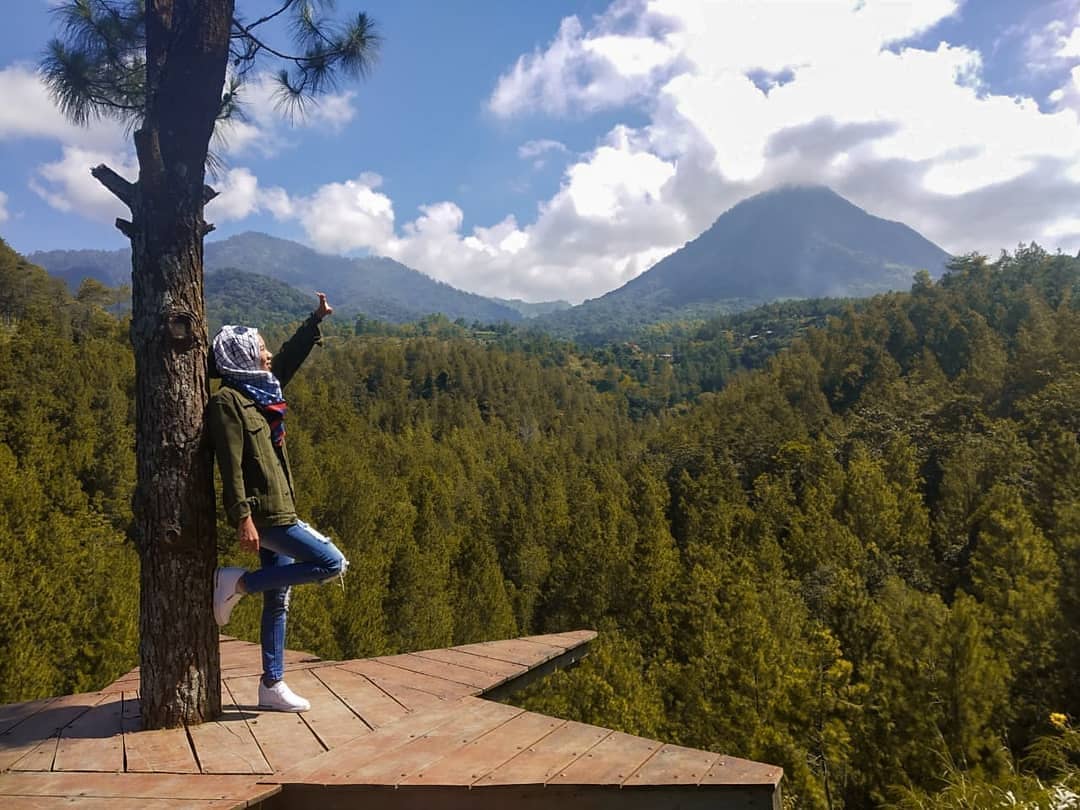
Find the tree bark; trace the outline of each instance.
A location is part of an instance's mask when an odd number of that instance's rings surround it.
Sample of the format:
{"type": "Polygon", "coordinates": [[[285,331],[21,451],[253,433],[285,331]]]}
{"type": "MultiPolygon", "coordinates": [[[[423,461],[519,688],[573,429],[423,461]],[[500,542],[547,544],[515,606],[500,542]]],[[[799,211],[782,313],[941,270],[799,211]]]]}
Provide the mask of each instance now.
{"type": "Polygon", "coordinates": [[[161,728],[206,721],[221,714],[221,696],[218,633],[212,614],[213,573],[217,559],[212,457],[204,435],[204,414],[209,392],[206,361],[208,342],[203,296],[204,177],[208,146],[220,106],[234,0],[148,0],[146,5],[147,109],[135,139],[139,163],[139,181],[127,187],[122,179],[101,171],[102,183],[128,195],[133,221],[116,223],[132,239],[132,336],[136,369],[136,434],[137,484],[133,502],[135,537],[141,560],[140,603],[141,712],[144,728],[161,728]]]}

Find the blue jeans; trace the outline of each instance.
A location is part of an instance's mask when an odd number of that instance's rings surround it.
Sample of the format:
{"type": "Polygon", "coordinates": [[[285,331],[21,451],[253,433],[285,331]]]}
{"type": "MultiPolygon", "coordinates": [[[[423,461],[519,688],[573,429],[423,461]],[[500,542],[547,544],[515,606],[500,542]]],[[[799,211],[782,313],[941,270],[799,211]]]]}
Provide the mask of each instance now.
{"type": "Polygon", "coordinates": [[[259,534],[261,569],[247,572],[242,578],[243,586],[249,593],[263,592],[263,606],[261,626],[261,639],[264,681],[269,685],[283,678],[284,670],[285,635],[291,585],[330,581],[344,574],[349,562],[329,539],[302,521],[291,525],[261,528],[259,534]]]}

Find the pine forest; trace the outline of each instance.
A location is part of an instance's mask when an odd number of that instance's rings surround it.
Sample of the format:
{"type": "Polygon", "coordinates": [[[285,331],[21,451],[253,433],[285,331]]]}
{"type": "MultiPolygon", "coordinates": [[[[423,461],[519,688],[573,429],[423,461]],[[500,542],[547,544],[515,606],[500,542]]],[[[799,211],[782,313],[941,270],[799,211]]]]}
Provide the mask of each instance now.
{"type": "MultiPolygon", "coordinates": [[[[1031,245],[992,261],[977,255],[955,258],[940,281],[916,275],[909,291],[855,300],[790,301],[739,314],[647,326],[629,341],[587,347],[521,328],[431,318],[399,326],[368,320],[327,323],[323,343],[289,387],[289,446],[302,516],[334,538],[352,564],[342,586],[296,589],[288,646],[336,660],[586,627],[601,634],[581,666],[543,680],[515,699],[539,711],[783,766],[787,807],[998,807],[1006,796],[1039,807],[1064,806],[1080,783],[1080,604],[1080,260],[1031,245]]],[[[134,366],[121,294],[89,280],[76,293],[0,244],[0,703],[99,688],[137,664],[138,560],[128,536],[134,480],[134,366]]],[[[242,602],[228,632],[258,641],[258,600],[242,602]]],[[[220,557],[234,564],[252,564],[219,514],[220,557]]],[[[296,322],[258,323],[275,344],[288,337],[296,322]]]]}

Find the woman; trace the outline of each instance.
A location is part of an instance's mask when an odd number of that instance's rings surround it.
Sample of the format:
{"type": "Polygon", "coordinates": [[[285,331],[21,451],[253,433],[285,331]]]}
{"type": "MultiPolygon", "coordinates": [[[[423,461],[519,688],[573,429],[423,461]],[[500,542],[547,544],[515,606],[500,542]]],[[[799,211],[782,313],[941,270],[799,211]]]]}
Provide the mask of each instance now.
{"type": "Polygon", "coordinates": [[[319,306],[275,356],[270,354],[256,328],[224,325],[213,340],[213,359],[223,384],[208,405],[208,422],[223,483],[223,503],[241,546],[259,554],[261,569],[250,571],[240,568],[218,568],[215,574],[214,611],[218,626],[227,625],[232,609],[246,593],[263,593],[261,632],[263,674],[259,688],[259,708],[298,712],[309,710],[310,702],[292,692],[283,680],[284,645],[290,586],[299,584],[330,581],[343,575],[349,563],[329,539],[297,518],[294,502],[293,483],[285,442],[286,404],[282,392],[320,338],[319,323],[333,311],[323,294],[318,292],[319,306]]]}

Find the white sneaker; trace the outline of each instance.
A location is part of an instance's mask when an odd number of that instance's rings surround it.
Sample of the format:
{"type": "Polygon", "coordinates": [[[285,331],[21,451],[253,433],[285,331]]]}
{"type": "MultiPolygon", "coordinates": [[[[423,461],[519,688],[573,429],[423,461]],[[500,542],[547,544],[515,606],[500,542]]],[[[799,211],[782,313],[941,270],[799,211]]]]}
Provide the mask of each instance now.
{"type": "Polygon", "coordinates": [[[215,572],[215,580],[213,600],[214,617],[218,626],[223,627],[228,624],[232,610],[245,594],[237,591],[237,584],[240,578],[246,573],[246,569],[238,567],[218,567],[215,572]]]}
{"type": "Polygon", "coordinates": [[[259,687],[259,708],[277,711],[294,712],[303,712],[310,709],[310,702],[292,692],[283,680],[279,680],[271,687],[267,687],[260,678],[259,687]]]}

